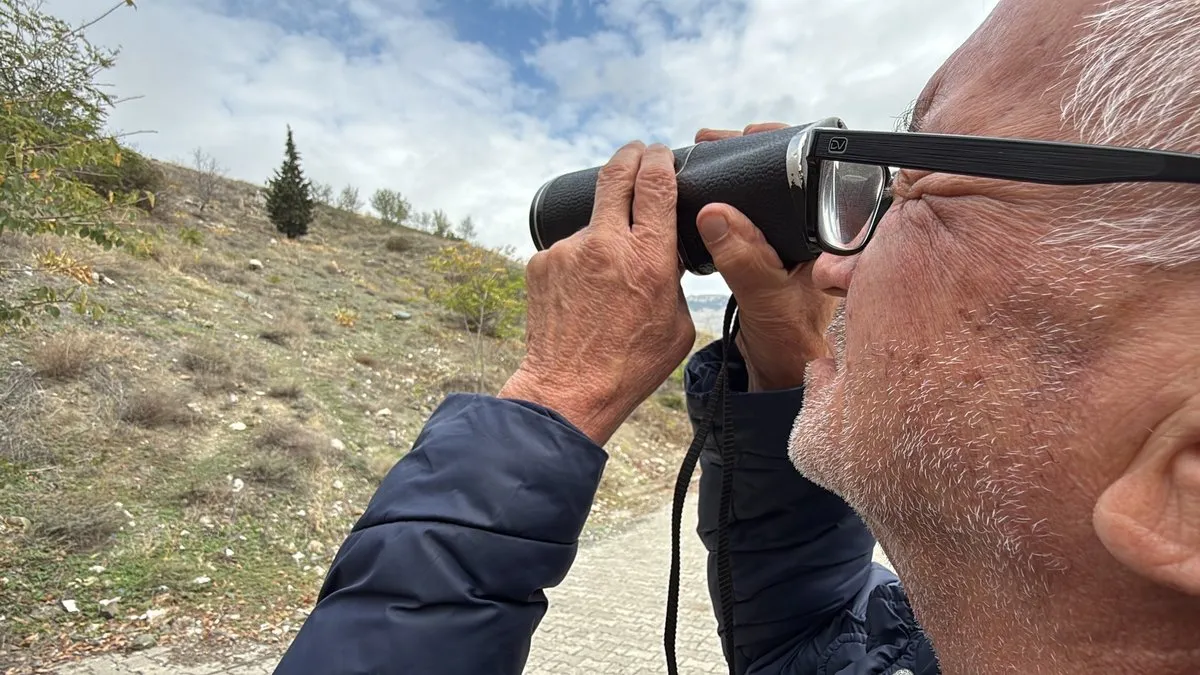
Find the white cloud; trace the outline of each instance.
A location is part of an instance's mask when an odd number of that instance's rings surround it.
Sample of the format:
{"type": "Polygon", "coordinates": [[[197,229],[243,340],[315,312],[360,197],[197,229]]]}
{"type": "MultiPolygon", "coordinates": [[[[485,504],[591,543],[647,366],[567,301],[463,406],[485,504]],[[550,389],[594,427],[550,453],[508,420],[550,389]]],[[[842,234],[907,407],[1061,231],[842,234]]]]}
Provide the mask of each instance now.
{"type": "MultiPolygon", "coordinates": [[[[454,28],[430,14],[427,0],[300,0],[245,4],[212,0],[143,0],[138,11],[117,11],[89,32],[94,41],[123,48],[116,68],[105,76],[121,95],[143,97],[120,105],[112,120],[116,128],[156,130],[136,140],[141,149],[163,159],[183,158],[197,145],[215,155],[236,177],[262,183],[281,159],[285,123],[293,126],[307,173],[317,181],[358,185],[365,196],[380,186],[399,189],[420,209],[443,208],[454,220],[472,214],[486,244],[516,244],[523,253],[532,253],[527,226],[528,200],[545,178],[604,161],[617,146],[633,138],[685,146],[699,126],[739,128],[753,121],[803,122],[836,114],[858,128],[889,128],[934,71],[987,14],[995,0],[912,0],[904,4],[859,0],[603,0],[598,10],[606,25],[587,36],[561,39],[548,29],[546,41],[525,55],[526,64],[512,64],[486,46],[457,39],[454,28]],[[536,89],[518,81],[517,65],[533,67],[550,85],[536,89]]],[[[51,0],[49,9],[75,21],[96,13],[95,0],[51,0]]],[[[547,15],[576,11],[574,3],[553,0],[491,0],[501,6],[530,5],[547,15]]],[[[686,279],[688,292],[724,291],[718,277],[686,279]]]]}

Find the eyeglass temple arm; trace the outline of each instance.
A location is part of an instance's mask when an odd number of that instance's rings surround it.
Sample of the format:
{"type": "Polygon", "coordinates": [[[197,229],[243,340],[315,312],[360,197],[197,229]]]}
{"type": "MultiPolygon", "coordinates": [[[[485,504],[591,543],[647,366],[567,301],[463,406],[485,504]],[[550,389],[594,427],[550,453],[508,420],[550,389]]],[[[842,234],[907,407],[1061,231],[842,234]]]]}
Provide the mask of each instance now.
{"type": "Polygon", "coordinates": [[[1165,182],[1200,183],[1200,156],[1149,150],[1040,141],[951,135],[861,131],[836,129],[814,130],[811,156],[816,158],[1029,182],[1064,185],[1078,185],[1123,182],[1165,182]]]}

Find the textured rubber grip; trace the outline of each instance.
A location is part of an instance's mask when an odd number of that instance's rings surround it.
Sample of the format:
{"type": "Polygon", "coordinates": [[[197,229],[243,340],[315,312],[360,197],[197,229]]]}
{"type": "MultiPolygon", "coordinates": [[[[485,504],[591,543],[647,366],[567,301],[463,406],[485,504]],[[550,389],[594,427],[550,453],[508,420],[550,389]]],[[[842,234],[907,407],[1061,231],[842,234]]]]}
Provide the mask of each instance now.
{"type": "MultiPolygon", "coordinates": [[[[804,227],[803,200],[794,199],[795,188],[789,183],[787,154],[791,142],[808,125],[702,143],[674,150],[678,189],[677,222],[680,258],[689,271],[702,275],[714,273],[713,262],[696,229],[696,219],[701,208],[710,203],[728,203],[744,213],[759,227],[787,267],[812,259],[817,255],[809,246],[804,227]]],[[[531,205],[530,228],[535,245],[542,250],[584,228],[591,219],[599,166],[556,177],[538,190],[531,205]]]]}

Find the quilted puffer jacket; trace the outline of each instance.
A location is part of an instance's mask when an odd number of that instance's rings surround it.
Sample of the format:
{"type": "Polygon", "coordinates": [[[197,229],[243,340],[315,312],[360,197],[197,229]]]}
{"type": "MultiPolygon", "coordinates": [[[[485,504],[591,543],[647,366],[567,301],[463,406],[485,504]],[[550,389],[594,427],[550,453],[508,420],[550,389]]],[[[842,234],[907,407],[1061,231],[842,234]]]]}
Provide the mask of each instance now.
{"type": "MultiPolygon", "coordinates": [[[[553,410],[521,401],[462,394],[449,396],[430,418],[411,451],[392,468],[335,558],[313,611],[279,665],[276,674],[518,675],[524,668],[532,635],[548,608],[544,589],[557,585],[567,576],[607,458],[606,453],[553,410]]],[[[747,394],[744,363],[733,346],[724,360],[725,340],[696,353],[687,366],[685,381],[690,416],[698,430],[718,383],[728,387],[726,415],[717,415],[700,455],[699,535],[710,552],[709,579],[721,636],[727,635],[732,614],[733,649],[725,641],[730,670],[737,675],[927,675],[939,672],[936,659],[894,574],[872,562],[873,536],[843,500],[806,480],[788,462],[786,446],[792,423],[803,402],[803,390],[747,394]],[[723,611],[717,562],[722,460],[717,441],[724,427],[734,454],[726,529],[732,612],[723,611]],[[727,377],[717,382],[724,361],[727,377]]]]}

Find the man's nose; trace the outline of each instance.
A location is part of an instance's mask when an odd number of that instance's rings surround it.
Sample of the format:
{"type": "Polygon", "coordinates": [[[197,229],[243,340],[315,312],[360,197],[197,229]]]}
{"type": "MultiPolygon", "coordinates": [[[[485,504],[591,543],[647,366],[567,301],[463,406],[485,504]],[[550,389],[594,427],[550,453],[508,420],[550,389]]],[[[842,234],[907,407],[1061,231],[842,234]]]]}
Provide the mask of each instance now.
{"type": "Polygon", "coordinates": [[[813,264],[813,285],[819,290],[838,297],[845,297],[860,255],[844,256],[822,253],[813,264]]]}

